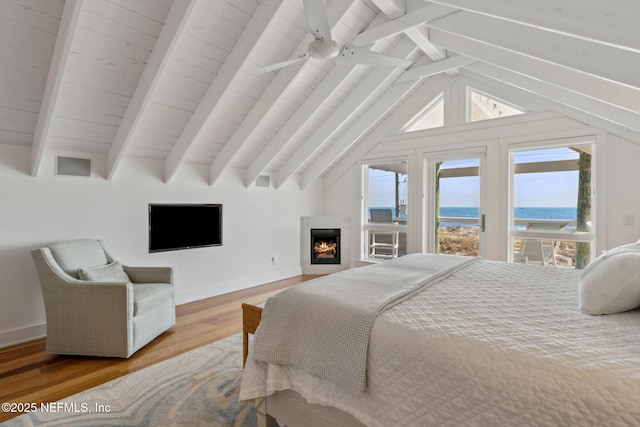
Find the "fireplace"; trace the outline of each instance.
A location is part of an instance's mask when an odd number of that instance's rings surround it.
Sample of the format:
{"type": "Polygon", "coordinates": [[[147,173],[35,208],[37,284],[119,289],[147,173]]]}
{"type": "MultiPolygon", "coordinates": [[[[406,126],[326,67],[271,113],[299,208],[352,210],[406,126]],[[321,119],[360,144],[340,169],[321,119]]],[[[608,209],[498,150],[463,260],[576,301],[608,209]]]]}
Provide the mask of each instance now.
{"type": "Polygon", "coordinates": [[[310,260],[311,264],[341,264],[340,247],[340,234],[341,230],[338,228],[332,228],[330,229],[311,229],[310,232],[311,251],[310,256],[310,260]]]}

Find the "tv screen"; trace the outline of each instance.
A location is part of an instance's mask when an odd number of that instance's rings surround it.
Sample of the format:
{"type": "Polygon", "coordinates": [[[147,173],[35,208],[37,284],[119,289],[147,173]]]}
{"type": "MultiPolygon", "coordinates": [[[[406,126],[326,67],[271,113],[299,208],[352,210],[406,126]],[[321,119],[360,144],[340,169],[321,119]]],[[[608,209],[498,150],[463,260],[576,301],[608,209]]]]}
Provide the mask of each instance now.
{"type": "Polygon", "coordinates": [[[222,245],[222,204],[149,204],[149,252],[155,252],[222,245]]]}

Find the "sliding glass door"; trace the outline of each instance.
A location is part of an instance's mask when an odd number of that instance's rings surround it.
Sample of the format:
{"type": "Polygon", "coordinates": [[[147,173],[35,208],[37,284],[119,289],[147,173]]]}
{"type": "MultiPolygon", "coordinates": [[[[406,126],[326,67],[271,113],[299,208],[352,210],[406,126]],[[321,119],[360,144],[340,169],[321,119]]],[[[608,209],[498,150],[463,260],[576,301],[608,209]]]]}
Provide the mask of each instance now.
{"type": "Polygon", "coordinates": [[[425,246],[428,252],[469,256],[482,256],[484,252],[483,240],[485,219],[483,208],[483,172],[485,153],[472,152],[474,153],[454,153],[427,159],[427,186],[429,195],[426,208],[426,238],[425,246]]]}

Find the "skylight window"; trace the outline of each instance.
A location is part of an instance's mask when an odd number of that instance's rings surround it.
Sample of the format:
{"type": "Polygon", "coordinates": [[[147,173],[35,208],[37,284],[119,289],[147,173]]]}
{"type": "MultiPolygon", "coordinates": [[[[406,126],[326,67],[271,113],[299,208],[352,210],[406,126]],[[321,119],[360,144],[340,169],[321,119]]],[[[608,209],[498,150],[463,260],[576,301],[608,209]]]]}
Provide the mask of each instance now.
{"type": "Polygon", "coordinates": [[[440,127],[444,126],[444,95],[442,93],[436,97],[406,126],[404,130],[408,132],[440,127]]]}
{"type": "Polygon", "coordinates": [[[492,119],[511,116],[525,113],[523,109],[488,95],[469,88],[468,91],[469,95],[468,100],[468,113],[469,121],[472,122],[492,119]]]}

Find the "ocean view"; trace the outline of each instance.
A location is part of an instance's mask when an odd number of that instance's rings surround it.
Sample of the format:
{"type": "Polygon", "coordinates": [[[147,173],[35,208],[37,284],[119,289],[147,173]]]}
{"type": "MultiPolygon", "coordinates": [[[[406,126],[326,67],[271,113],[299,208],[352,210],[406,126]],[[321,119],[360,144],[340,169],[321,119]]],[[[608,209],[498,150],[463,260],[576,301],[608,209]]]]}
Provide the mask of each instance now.
{"type": "MultiPolygon", "coordinates": [[[[562,220],[575,221],[577,217],[577,209],[574,207],[516,207],[514,210],[514,219],[526,219],[549,220],[553,219],[562,220]]],[[[475,207],[440,207],[440,216],[445,217],[470,218],[479,218],[479,208],[475,207]]],[[[464,223],[448,222],[442,222],[440,226],[450,226],[465,225],[464,223]]]]}
{"type": "MultiPolygon", "coordinates": [[[[575,221],[577,217],[577,209],[574,207],[516,207],[514,210],[514,219],[551,219],[575,221]]],[[[444,217],[463,218],[479,218],[479,207],[440,207],[440,216],[444,217]]],[[[442,222],[440,226],[456,226],[469,225],[468,223],[454,222],[442,222]]],[[[400,215],[400,217],[406,217],[406,215],[400,215]]],[[[388,209],[394,209],[390,207],[385,207],[388,209]]],[[[375,207],[378,208],[386,208],[384,207],[375,207]]]]}

